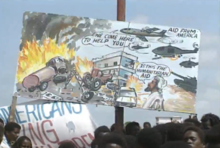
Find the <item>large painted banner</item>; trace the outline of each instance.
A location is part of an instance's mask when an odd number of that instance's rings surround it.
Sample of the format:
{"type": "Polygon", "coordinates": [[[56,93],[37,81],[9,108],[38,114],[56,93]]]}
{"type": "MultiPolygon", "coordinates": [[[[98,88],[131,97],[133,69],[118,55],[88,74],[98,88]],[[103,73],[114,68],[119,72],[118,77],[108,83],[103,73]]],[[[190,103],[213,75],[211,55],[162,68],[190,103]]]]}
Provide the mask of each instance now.
{"type": "MultiPolygon", "coordinates": [[[[90,148],[92,140],[94,139],[94,133],[96,125],[93,121],[87,108],[85,105],[69,103],[67,102],[45,102],[40,104],[20,105],[16,107],[16,122],[21,125],[22,129],[20,135],[26,135],[32,140],[33,148],[58,148],[59,143],[66,140],[71,140],[75,143],[78,148],[90,148]]],[[[9,115],[9,107],[2,107],[0,110],[0,118],[4,119],[6,123],[9,115]]],[[[3,145],[4,145],[7,141],[4,141],[3,145]]]]}
{"type": "Polygon", "coordinates": [[[197,82],[200,40],[200,31],[195,29],[139,24],[81,17],[76,17],[42,13],[25,12],[23,19],[23,26],[16,78],[16,91],[19,96],[28,98],[69,101],[81,103],[99,104],[111,106],[121,106],[157,110],[193,113],[195,112],[195,102],[197,87],[197,82]]]}

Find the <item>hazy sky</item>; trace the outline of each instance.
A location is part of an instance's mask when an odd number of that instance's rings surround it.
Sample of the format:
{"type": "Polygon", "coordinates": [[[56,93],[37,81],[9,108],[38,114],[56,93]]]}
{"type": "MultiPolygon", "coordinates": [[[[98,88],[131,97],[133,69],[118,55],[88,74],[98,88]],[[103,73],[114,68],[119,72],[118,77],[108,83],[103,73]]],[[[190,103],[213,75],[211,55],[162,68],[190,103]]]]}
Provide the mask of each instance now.
{"type": "MultiPolygon", "coordinates": [[[[203,113],[211,112],[220,115],[220,66],[217,66],[220,61],[217,55],[220,55],[219,32],[219,0],[213,0],[211,1],[205,0],[127,0],[126,7],[126,21],[129,21],[139,23],[146,23],[158,25],[175,26],[179,27],[194,28],[201,30],[202,34],[200,54],[198,89],[196,109],[200,118],[203,113]]],[[[17,59],[19,50],[19,44],[21,35],[22,21],[22,16],[23,12],[28,11],[43,12],[76,16],[84,16],[94,18],[99,18],[112,20],[116,20],[116,0],[0,0],[0,49],[1,53],[0,64],[0,106],[10,105],[14,86],[17,59]]],[[[148,111],[137,109],[125,109],[125,121],[138,121],[141,123],[148,121],[155,124],[155,116],[179,116],[188,117],[188,115],[169,112],[148,111]]],[[[114,121],[114,107],[107,107],[88,105],[88,107],[96,121],[101,125],[105,124],[110,126],[114,121]]],[[[23,99],[18,102],[26,101],[28,100],[23,99]]]]}

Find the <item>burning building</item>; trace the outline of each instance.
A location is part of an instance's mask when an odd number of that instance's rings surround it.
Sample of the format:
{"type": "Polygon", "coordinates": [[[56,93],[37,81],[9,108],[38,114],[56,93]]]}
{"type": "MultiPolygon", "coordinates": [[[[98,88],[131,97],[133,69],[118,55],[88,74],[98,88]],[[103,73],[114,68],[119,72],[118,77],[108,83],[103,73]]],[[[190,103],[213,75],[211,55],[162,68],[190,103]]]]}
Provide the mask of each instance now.
{"type": "Polygon", "coordinates": [[[126,81],[131,74],[132,76],[135,72],[135,63],[137,62],[138,58],[138,57],[132,55],[122,51],[117,51],[119,52],[116,52],[102,56],[103,57],[93,59],[94,66],[102,71],[106,74],[112,74],[114,83],[115,83],[121,86],[125,86],[126,85],[126,81]]]}

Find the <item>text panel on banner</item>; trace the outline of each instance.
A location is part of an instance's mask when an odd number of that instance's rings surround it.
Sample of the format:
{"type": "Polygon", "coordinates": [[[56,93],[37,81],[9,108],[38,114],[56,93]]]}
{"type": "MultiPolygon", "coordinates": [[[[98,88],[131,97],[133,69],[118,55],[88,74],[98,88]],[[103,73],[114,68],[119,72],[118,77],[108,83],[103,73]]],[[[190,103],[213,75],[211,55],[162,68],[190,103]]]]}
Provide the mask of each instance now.
{"type": "MultiPolygon", "coordinates": [[[[55,148],[58,147],[59,143],[66,140],[70,140],[74,142],[78,147],[90,147],[91,142],[94,138],[94,131],[96,126],[86,106],[84,105],[76,104],[65,102],[47,102],[40,104],[20,105],[16,107],[16,122],[21,125],[21,131],[20,135],[28,136],[31,140],[34,147],[41,147],[41,146],[50,148],[51,147],[55,148]]],[[[6,121],[7,121],[7,116],[9,113],[8,107],[2,107],[0,110],[0,117],[6,121]]]]}

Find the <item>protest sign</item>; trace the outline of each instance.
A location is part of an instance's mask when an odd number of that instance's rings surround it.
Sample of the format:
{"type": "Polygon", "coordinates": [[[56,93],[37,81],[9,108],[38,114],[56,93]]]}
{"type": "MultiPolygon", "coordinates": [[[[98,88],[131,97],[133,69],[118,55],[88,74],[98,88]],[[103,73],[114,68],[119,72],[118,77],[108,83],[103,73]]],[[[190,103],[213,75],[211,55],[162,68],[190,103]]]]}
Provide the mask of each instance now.
{"type": "MultiPolygon", "coordinates": [[[[85,105],[76,104],[72,103],[64,102],[45,102],[41,104],[18,105],[16,108],[16,123],[20,124],[22,128],[20,135],[28,136],[31,140],[34,148],[58,148],[59,143],[66,140],[70,140],[74,142],[78,148],[89,148],[91,143],[94,138],[94,131],[96,128],[96,126],[90,115],[90,114],[85,105]]],[[[4,119],[5,123],[7,121],[9,114],[9,107],[0,107],[0,118],[4,119]]],[[[7,143],[5,140],[3,144],[7,143]]]]}
{"type": "Polygon", "coordinates": [[[200,40],[200,30],[194,29],[142,24],[136,24],[128,22],[121,22],[83,17],[67,16],[42,13],[28,12],[24,12],[24,18],[23,30],[18,61],[18,66],[16,76],[16,91],[19,96],[26,98],[69,101],[80,103],[86,103],[113,106],[130,107],[154,110],[195,113],[195,102],[197,87],[197,82],[200,40]]]}

